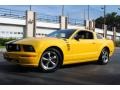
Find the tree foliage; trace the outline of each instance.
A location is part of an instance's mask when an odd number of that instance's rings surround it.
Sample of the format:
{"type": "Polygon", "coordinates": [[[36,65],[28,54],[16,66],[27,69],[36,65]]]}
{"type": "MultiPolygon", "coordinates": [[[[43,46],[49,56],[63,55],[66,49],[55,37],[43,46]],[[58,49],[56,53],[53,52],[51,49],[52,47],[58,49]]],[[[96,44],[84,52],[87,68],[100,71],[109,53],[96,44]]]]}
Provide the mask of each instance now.
{"type": "Polygon", "coordinates": [[[0,46],[4,46],[6,42],[13,40],[16,40],[13,38],[0,38],[0,46]]]}
{"type": "MultiPolygon", "coordinates": [[[[116,27],[118,29],[116,30],[120,32],[120,16],[116,14],[118,13],[114,12],[111,12],[113,13],[109,13],[105,16],[105,22],[106,20],[105,24],[107,25],[107,29],[110,30],[112,30],[112,27],[116,27]]],[[[96,24],[97,29],[98,28],[102,28],[104,21],[104,17],[102,16],[101,16],[95,20],[96,24]]]]}

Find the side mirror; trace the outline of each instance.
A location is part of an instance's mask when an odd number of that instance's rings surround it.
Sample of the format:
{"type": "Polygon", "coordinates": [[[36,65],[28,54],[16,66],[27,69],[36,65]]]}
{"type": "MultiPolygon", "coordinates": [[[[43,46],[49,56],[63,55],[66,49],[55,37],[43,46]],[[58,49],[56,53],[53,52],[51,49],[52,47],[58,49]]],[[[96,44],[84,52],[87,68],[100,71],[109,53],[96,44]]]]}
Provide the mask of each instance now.
{"type": "Polygon", "coordinates": [[[74,39],[78,41],[79,41],[80,37],[79,39],[79,36],[75,36],[74,39]]]}

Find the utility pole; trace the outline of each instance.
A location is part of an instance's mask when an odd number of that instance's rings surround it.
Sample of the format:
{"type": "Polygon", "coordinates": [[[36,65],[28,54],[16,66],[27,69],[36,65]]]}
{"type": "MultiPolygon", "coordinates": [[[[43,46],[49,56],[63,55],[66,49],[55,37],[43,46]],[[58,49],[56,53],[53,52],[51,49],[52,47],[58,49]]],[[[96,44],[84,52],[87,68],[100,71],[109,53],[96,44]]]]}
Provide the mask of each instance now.
{"type": "Polygon", "coordinates": [[[107,31],[106,20],[106,5],[104,5],[104,25],[103,23],[104,27],[103,25],[104,29],[104,36],[106,39],[107,35],[107,31]]]}
{"type": "Polygon", "coordinates": [[[86,13],[84,8],[84,20],[86,20],[86,13]]]}
{"type": "Polygon", "coordinates": [[[65,11],[65,8],[63,4],[61,7],[61,16],[59,17],[60,29],[62,30],[63,29],[67,29],[68,22],[68,18],[64,15],[65,11]]]}
{"type": "Polygon", "coordinates": [[[106,25],[106,5],[104,5],[104,25],[106,25]]]}
{"type": "Polygon", "coordinates": [[[64,16],[64,5],[62,5],[62,16],[64,16]]]}
{"type": "Polygon", "coordinates": [[[106,6],[105,4],[103,8],[100,9],[103,9],[103,15],[104,13],[103,20],[104,18],[103,23],[103,28],[104,32],[103,35],[106,39],[107,35],[107,31],[106,20],[106,6]]]}
{"type": "Polygon", "coordinates": [[[30,12],[32,9],[32,5],[30,5],[29,8],[30,12]]]}
{"type": "Polygon", "coordinates": [[[90,19],[89,15],[89,11],[90,7],[88,4],[88,21],[90,19]]]}

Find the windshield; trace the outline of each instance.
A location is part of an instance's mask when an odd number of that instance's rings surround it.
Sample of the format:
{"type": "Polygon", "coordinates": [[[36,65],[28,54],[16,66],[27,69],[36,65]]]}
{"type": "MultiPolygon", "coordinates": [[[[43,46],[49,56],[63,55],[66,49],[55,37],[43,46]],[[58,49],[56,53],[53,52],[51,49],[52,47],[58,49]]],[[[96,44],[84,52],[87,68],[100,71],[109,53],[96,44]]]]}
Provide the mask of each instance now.
{"type": "Polygon", "coordinates": [[[76,31],[72,29],[68,29],[70,30],[58,30],[47,35],[49,37],[64,38],[68,39],[68,38],[76,31]]]}

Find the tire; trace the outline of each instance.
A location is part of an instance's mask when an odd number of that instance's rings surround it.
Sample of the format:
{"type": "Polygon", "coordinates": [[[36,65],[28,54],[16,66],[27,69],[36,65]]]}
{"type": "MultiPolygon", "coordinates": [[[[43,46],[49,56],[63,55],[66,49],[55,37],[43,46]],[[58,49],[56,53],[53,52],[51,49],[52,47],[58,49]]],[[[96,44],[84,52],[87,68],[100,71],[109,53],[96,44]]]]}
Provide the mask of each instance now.
{"type": "Polygon", "coordinates": [[[101,52],[98,62],[99,64],[104,65],[108,63],[110,59],[109,56],[109,52],[105,47],[101,52]]]}
{"type": "Polygon", "coordinates": [[[39,64],[39,69],[43,71],[44,72],[53,72],[57,70],[62,64],[62,57],[60,53],[57,49],[52,48],[48,48],[48,49],[44,51],[40,59],[39,64]]]}

